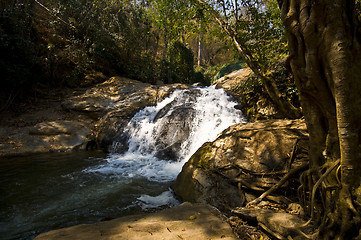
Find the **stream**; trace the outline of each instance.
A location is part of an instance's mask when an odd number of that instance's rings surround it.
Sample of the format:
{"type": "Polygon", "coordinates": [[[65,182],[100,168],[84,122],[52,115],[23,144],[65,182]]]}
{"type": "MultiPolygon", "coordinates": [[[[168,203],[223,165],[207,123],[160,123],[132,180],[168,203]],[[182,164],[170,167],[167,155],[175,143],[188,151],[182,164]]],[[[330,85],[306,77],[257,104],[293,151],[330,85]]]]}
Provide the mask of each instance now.
{"type": "Polygon", "coordinates": [[[73,225],[107,220],[131,214],[147,211],[155,211],[162,208],[175,206],[179,204],[171,189],[171,184],[176,178],[184,164],[194,152],[206,142],[215,140],[218,134],[233,124],[245,122],[241,112],[234,107],[238,104],[224,90],[213,87],[193,88],[185,90],[177,90],[155,106],[146,107],[136,114],[123,132],[119,134],[119,139],[113,143],[113,152],[109,154],[95,151],[79,152],[50,153],[0,159],[0,233],[1,239],[31,239],[42,232],[73,225]]]}

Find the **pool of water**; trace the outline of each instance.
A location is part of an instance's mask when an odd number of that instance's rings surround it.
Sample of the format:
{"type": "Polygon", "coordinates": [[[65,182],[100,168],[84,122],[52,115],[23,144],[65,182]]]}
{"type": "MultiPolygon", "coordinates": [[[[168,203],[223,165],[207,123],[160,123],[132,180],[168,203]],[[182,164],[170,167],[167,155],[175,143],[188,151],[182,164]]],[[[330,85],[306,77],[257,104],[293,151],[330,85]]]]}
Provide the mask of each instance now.
{"type": "Polygon", "coordinates": [[[171,181],[154,181],[139,174],[129,175],[129,169],[124,170],[128,174],[121,174],[123,165],[118,163],[116,172],[112,171],[104,172],[109,164],[114,168],[114,157],[100,152],[74,152],[72,153],[52,153],[0,159],[0,233],[1,239],[31,239],[40,233],[59,228],[82,223],[90,223],[114,218],[168,205],[176,205],[177,202],[169,190],[171,181]]]}

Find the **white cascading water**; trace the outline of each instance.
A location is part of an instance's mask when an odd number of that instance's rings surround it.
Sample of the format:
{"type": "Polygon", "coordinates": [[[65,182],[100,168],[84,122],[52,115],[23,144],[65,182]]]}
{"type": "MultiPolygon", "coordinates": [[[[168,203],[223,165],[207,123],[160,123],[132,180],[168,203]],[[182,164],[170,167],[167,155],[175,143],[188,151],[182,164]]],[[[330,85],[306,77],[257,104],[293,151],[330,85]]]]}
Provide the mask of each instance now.
{"type": "MultiPolygon", "coordinates": [[[[216,89],[215,86],[204,88],[195,88],[196,94],[187,90],[176,90],[167,98],[160,102],[155,106],[150,106],[143,109],[136,114],[129,123],[125,131],[129,137],[128,144],[128,150],[123,154],[113,153],[108,156],[106,164],[90,169],[86,170],[104,174],[112,174],[128,178],[145,178],[149,181],[160,182],[169,182],[174,180],[181,170],[185,162],[206,142],[215,140],[218,134],[233,124],[245,122],[244,118],[241,111],[234,108],[238,103],[234,101],[223,89],[216,89]],[[190,126],[188,137],[180,146],[177,152],[179,157],[172,160],[165,160],[156,156],[157,142],[162,128],[166,122],[161,120],[171,115],[174,110],[185,104],[192,109],[192,115],[187,126],[190,126]],[[159,114],[167,107],[169,108],[165,113],[159,114]]],[[[138,198],[142,207],[147,208],[162,205],[175,205],[176,201],[170,191],[167,191],[158,196],[153,197],[148,195],[143,195],[138,198]]],[[[115,150],[119,142],[112,144],[115,150]]],[[[170,133],[170,136],[178,134],[176,129],[174,133],[170,133]]]]}

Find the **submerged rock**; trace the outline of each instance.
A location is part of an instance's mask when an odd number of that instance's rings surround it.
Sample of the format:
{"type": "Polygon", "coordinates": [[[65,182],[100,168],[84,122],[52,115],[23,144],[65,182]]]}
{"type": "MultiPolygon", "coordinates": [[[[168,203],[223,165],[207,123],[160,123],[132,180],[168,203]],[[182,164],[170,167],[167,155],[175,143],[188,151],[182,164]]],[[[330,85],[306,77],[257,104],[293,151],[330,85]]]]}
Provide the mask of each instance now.
{"type": "Polygon", "coordinates": [[[307,150],[305,147],[307,137],[306,126],[303,120],[267,120],[253,123],[241,124],[234,125],[222,132],[214,142],[205,143],[190,159],[184,166],[173,186],[176,194],[186,201],[204,203],[208,203],[217,207],[222,210],[227,210],[243,205],[251,200],[252,196],[245,190],[255,191],[265,189],[272,187],[278,180],[275,176],[269,173],[287,171],[291,168],[298,166],[307,159],[307,150]],[[298,143],[297,157],[297,161],[289,163],[294,146],[298,143]]]}
{"type": "Polygon", "coordinates": [[[193,89],[191,90],[187,90],[182,96],[182,104],[179,104],[179,99],[178,101],[174,100],[165,107],[159,111],[154,120],[159,126],[155,135],[156,156],[161,159],[166,159],[175,160],[180,159],[181,155],[179,157],[181,146],[190,136],[192,129],[193,120],[196,116],[197,113],[194,107],[194,103],[196,102],[196,98],[201,92],[197,89],[193,89]]]}

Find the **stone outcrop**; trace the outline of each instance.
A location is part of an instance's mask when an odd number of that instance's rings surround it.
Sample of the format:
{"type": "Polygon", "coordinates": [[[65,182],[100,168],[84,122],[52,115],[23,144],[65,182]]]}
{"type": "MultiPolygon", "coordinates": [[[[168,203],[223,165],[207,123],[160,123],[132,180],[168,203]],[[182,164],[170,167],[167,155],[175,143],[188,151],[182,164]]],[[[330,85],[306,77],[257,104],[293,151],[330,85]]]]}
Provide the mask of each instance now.
{"type": "Polygon", "coordinates": [[[212,239],[233,240],[237,239],[233,233],[231,227],[226,223],[224,218],[218,210],[208,205],[184,203],[177,207],[161,211],[156,213],[128,216],[108,221],[91,224],[84,224],[52,231],[41,234],[34,239],[39,240],[45,239],[48,240],[55,239],[59,240],[64,239],[85,239],[90,240],[94,239],[98,240],[105,239],[125,239],[129,240],[150,239],[188,239],[207,240],[212,239]]]}
{"type": "MultiPolygon", "coordinates": [[[[185,201],[210,204],[230,215],[229,221],[241,239],[249,239],[243,231],[251,231],[253,225],[277,239],[306,239],[304,236],[312,234],[312,228],[303,226],[306,222],[303,218],[305,213],[301,205],[296,202],[297,188],[291,184],[298,179],[298,175],[283,184],[279,184],[280,180],[290,176],[289,173],[296,173],[300,169],[306,169],[308,165],[308,136],[304,120],[266,120],[250,123],[233,125],[221,133],[215,141],[206,143],[197,151],[183,167],[173,186],[174,192],[185,201]],[[278,193],[274,192],[262,199],[257,198],[263,193],[275,186],[279,186],[278,193]],[[246,220],[248,226],[243,225],[246,220]],[[266,197],[268,201],[262,200],[266,197]]],[[[264,233],[256,233],[259,237],[264,233]]]]}
{"type": "Polygon", "coordinates": [[[87,143],[92,143],[91,147],[100,147],[105,151],[109,151],[114,140],[118,138],[123,129],[135,113],[146,106],[152,105],[168,96],[176,89],[190,88],[184,84],[175,84],[159,86],[149,84],[121,77],[113,77],[105,81],[97,84],[91,87],[72,89],[62,97],[58,97],[39,99],[39,102],[33,106],[29,106],[16,116],[11,118],[4,113],[2,113],[0,124],[0,156],[19,155],[24,154],[57,151],[79,150],[87,148],[87,143]]]}
{"type": "Polygon", "coordinates": [[[235,86],[242,84],[243,82],[247,80],[248,76],[252,73],[252,70],[249,68],[242,68],[244,69],[237,70],[230,73],[220,78],[213,82],[213,84],[215,84],[219,87],[221,87],[228,91],[232,92],[235,86]]]}
{"type": "Polygon", "coordinates": [[[299,166],[305,161],[307,161],[307,135],[305,122],[301,120],[266,120],[252,123],[233,125],[218,136],[214,142],[205,143],[190,159],[184,166],[173,187],[176,194],[186,201],[204,203],[208,203],[223,210],[229,210],[233,208],[241,206],[255,198],[254,191],[260,192],[271,187],[279,181],[280,176],[284,175],[290,169],[299,166]]]}
{"type": "Polygon", "coordinates": [[[223,88],[233,95],[242,105],[241,109],[245,115],[252,119],[259,119],[280,118],[280,115],[274,105],[269,99],[264,97],[260,97],[259,94],[264,90],[260,89],[257,90],[261,92],[254,92],[255,90],[248,89],[244,89],[240,88],[248,80],[250,75],[252,74],[252,70],[247,67],[242,69],[232,72],[218,79],[213,83],[218,87],[223,88]]]}

